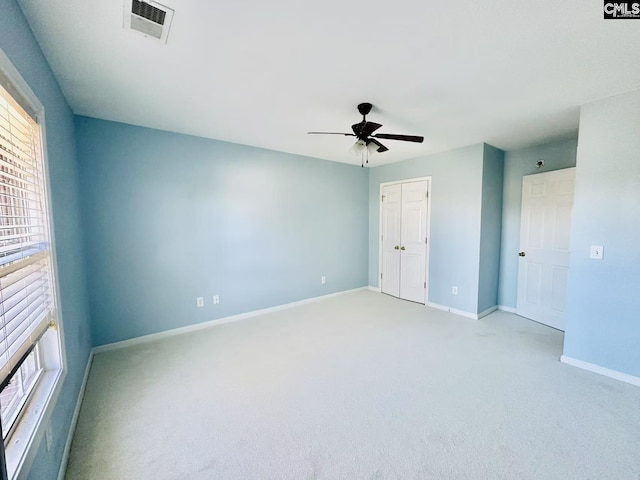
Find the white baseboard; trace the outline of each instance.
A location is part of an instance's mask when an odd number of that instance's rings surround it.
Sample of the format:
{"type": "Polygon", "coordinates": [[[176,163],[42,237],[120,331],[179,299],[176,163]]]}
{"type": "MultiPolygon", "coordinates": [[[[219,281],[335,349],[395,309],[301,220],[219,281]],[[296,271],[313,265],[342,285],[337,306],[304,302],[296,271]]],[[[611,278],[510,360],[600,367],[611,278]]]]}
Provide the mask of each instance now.
{"type": "Polygon", "coordinates": [[[371,286],[370,284],[367,288],[369,289],[367,290],[373,291],[379,293],[380,293],[380,288],[376,286],[371,286]]]}
{"type": "Polygon", "coordinates": [[[587,362],[563,355],[559,358],[561,362],[566,364],[602,375],[627,383],[637,386],[640,386],[640,377],[637,377],[614,370],[603,367],[587,362]]]}
{"type": "Polygon", "coordinates": [[[267,308],[221,318],[187,326],[125,340],[95,347],[92,350],[94,354],[115,350],[143,343],[205,329],[214,326],[233,322],[261,315],[275,312],[319,301],[333,297],[368,289],[368,287],[360,287],[353,289],[347,290],[302,300],[267,308]]]}
{"type": "Polygon", "coordinates": [[[487,309],[482,312],[478,313],[473,313],[455,309],[447,306],[434,303],[430,302],[427,302],[427,306],[468,318],[478,320],[484,317],[497,310],[499,306],[494,306],[487,309]]]}
{"type": "Polygon", "coordinates": [[[94,353],[93,349],[91,349],[85,370],[83,379],[76,403],[68,433],[59,470],[57,480],[64,480],[72,442],[85,393],[87,383],[93,359],[94,353]]]}
{"type": "Polygon", "coordinates": [[[502,305],[498,305],[497,307],[499,310],[511,313],[516,313],[516,309],[515,308],[502,305]]]}
{"type": "Polygon", "coordinates": [[[447,306],[431,302],[427,302],[427,306],[440,310],[448,312],[461,316],[477,320],[479,315],[468,312],[451,308],[447,306]]]}
{"type": "Polygon", "coordinates": [[[450,312],[450,308],[446,306],[438,304],[432,302],[428,302],[425,304],[429,307],[448,312],[450,312]]]}

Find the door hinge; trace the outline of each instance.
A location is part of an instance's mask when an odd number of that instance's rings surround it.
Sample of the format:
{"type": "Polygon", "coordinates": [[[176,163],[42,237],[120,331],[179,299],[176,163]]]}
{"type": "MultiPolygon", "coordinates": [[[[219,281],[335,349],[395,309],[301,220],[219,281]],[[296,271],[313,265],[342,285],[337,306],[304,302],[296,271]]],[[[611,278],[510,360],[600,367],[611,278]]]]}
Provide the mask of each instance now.
{"type": "Polygon", "coordinates": [[[424,288],[426,288],[426,282],[424,282],[424,288]]]}
{"type": "Polygon", "coordinates": [[[383,278],[383,274],[381,272],[380,276],[381,280],[383,278]]]}
{"type": "Polygon", "coordinates": [[[381,202],[384,202],[385,195],[382,195],[381,198],[381,202]]]}
{"type": "Polygon", "coordinates": [[[426,198],[429,198],[429,193],[427,190],[426,194],[426,198]]]}
{"type": "Polygon", "coordinates": [[[427,244],[427,237],[425,237],[425,244],[427,244]]]}

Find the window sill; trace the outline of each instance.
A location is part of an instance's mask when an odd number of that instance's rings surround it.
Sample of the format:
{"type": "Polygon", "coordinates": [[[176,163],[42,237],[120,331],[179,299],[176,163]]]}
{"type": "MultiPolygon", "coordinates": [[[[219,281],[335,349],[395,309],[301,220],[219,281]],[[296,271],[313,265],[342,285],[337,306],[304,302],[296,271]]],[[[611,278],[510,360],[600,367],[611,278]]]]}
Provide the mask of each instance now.
{"type": "Polygon", "coordinates": [[[5,448],[5,452],[8,475],[10,480],[21,480],[27,478],[46,429],[51,427],[49,422],[63,383],[64,377],[66,372],[61,369],[44,371],[42,377],[26,407],[25,411],[15,431],[11,436],[5,448]]]}

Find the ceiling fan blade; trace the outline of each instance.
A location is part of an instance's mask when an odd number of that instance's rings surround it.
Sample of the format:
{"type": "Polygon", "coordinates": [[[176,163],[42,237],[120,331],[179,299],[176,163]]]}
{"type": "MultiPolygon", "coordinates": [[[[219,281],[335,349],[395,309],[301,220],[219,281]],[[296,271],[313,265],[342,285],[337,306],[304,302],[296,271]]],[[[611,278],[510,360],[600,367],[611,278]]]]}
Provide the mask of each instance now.
{"type": "Polygon", "coordinates": [[[392,134],[388,134],[380,133],[372,136],[374,137],[384,139],[398,140],[403,141],[407,141],[411,142],[422,143],[425,137],[419,136],[406,135],[392,134]]]}
{"type": "Polygon", "coordinates": [[[321,132],[313,131],[311,132],[307,132],[307,134],[318,134],[337,135],[352,136],[356,136],[356,135],[352,133],[334,132],[321,132]]]}
{"type": "Polygon", "coordinates": [[[378,146],[377,152],[380,153],[387,151],[388,151],[388,148],[375,139],[371,138],[369,139],[369,143],[373,143],[378,146]]]}
{"type": "Polygon", "coordinates": [[[372,122],[362,121],[362,122],[352,125],[352,129],[355,135],[361,137],[368,137],[383,125],[372,122]]]}

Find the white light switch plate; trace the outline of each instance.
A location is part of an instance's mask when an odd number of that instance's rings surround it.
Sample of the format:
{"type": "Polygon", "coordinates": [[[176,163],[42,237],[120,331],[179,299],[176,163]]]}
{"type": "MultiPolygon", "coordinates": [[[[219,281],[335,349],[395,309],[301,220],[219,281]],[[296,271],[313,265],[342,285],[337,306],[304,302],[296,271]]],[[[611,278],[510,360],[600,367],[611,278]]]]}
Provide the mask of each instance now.
{"type": "Polygon", "coordinates": [[[590,258],[593,259],[602,259],[603,257],[603,246],[591,246],[590,251],[590,258]]]}

